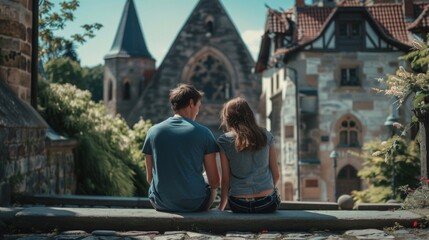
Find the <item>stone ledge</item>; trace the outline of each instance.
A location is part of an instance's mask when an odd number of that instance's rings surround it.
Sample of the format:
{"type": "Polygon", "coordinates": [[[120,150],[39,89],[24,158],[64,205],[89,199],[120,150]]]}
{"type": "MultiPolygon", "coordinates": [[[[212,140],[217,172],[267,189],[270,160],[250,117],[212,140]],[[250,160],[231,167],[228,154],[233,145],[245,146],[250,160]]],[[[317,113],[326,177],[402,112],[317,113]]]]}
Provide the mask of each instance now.
{"type": "Polygon", "coordinates": [[[271,231],[306,230],[331,230],[360,229],[371,228],[382,229],[386,227],[393,227],[397,223],[405,227],[412,227],[414,221],[423,221],[423,216],[405,210],[391,211],[314,211],[292,210],[281,210],[271,214],[235,214],[228,211],[222,212],[213,210],[208,212],[196,213],[170,213],[158,212],[152,209],[78,208],[34,207],[20,209],[0,209],[0,220],[12,229],[24,232],[39,230],[44,231],[58,230],[62,231],[80,229],[88,232],[101,229],[119,231],[137,230],[142,231],[176,231],[180,230],[189,231],[205,231],[215,233],[224,233],[229,231],[258,232],[265,230],[271,231]]]}
{"type": "Polygon", "coordinates": [[[359,203],[361,204],[357,204],[353,209],[358,210],[375,210],[384,211],[393,210],[397,210],[402,208],[402,204],[398,203],[359,203]]]}
{"type": "MultiPolygon", "coordinates": [[[[33,195],[17,195],[13,196],[13,202],[22,205],[30,204],[33,205],[60,206],[101,206],[116,207],[139,208],[148,208],[152,209],[152,206],[147,198],[143,197],[124,197],[102,196],[74,195],[52,195],[37,194],[33,195]]],[[[292,201],[282,201],[279,210],[338,210],[339,208],[337,203],[329,202],[312,202],[298,201],[300,202],[292,201]]],[[[217,206],[219,202],[215,200],[214,206],[217,206]]]]}

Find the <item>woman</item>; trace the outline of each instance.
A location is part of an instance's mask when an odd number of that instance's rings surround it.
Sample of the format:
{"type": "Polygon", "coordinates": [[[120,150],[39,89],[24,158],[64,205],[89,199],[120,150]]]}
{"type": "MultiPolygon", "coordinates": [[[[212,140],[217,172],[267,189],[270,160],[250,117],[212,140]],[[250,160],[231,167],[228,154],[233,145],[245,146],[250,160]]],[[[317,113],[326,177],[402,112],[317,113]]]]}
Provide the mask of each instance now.
{"type": "Polygon", "coordinates": [[[279,178],[279,170],[276,160],[272,134],[256,124],[255,117],[246,100],[240,96],[225,103],[221,115],[221,126],[226,132],[219,137],[218,141],[221,151],[220,151],[222,175],[221,184],[221,200],[218,208],[223,212],[228,201],[231,211],[239,213],[268,213],[276,211],[280,204],[280,198],[275,187],[279,178]]]}

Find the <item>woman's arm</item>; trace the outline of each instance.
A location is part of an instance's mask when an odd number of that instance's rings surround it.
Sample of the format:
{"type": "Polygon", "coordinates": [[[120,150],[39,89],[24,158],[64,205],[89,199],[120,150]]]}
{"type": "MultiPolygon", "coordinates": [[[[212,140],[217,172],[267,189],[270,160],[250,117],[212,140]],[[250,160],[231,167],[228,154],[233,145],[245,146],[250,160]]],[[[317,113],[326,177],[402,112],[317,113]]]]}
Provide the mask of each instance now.
{"type": "Polygon", "coordinates": [[[151,184],[153,176],[152,170],[153,164],[153,162],[152,155],[145,154],[146,168],[146,173],[147,181],[150,185],[151,184]]]}
{"type": "Polygon", "coordinates": [[[272,173],[273,181],[274,186],[276,186],[279,179],[280,173],[279,175],[279,171],[278,164],[276,158],[276,154],[274,144],[272,144],[271,146],[270,144],[269,155],[269,165],[272,173]]]}
{"type": "Polygon", "coordinates": [[[206,170],[208,184],[209,184],[212,190],[219,188],[220,183],[220,179],[217,166],[216,163],[216,153],[209,153],[211,154],[206,154],[204,157],[204,166],[205,172],[206,170]]]}
{"type": "Polygon", "coordinates": [[[229,183],[230,171],[229,162],[224,152],[220,151],[221,165],[222,172],[221,185],[221,198],[220,203],[218,208],[222,211],[225,209],[228,199],[228,193],[230,186],[230,181],[229,183]]]}

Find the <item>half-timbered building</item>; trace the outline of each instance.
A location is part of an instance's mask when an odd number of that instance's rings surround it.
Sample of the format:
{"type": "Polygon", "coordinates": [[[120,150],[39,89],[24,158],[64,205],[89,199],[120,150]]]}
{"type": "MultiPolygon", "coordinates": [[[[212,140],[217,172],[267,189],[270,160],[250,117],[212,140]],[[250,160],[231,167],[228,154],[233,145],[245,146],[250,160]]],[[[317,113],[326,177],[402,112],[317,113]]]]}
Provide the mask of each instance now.
{"type": "Polygon", "coordinates": [[[424,39],[428,29],[428,3],[423,1],[402,0],[366,1],[355,0],[333,1],[324,0],[314,1],[312,5],[305,5],[304,0],[296,0],[294,7],[284,12],[268,8],[265,28],[255,70],[262,75],[262,91],[260,109],[262,124],[272,131],[276,137],[278,158],[282,173],[280,188],[283,200],[334,201],[341,195],[365,188],[365,184],[356,174],[362,167],[362,159],[349,152],[360,152],[363,144],[371,140],[387,138],[389,134],[385,125],[386,119],[398,121],[407,121],[410,117],[393,106],[392,99],[384,95],[375,93],[372,89],[382,87],[378,79],[394,73],[403,64],[399,57],[410,51],[414,39],[424,39]]]}

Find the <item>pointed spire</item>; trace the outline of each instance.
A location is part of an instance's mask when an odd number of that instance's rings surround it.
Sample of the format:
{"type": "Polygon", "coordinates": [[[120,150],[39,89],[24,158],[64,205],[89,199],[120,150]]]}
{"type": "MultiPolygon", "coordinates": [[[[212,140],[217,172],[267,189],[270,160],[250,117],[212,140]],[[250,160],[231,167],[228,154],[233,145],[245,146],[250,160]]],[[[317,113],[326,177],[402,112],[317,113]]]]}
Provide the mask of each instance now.
{"type": "Polygon", "coordinates": [[[117,32],[112,46],[110,52],[105,56],[105,60],[106,59],[118,57],[144,57],[153,59],[147,48],[141,28],[133,0],[127,0],[125,5],[117,32]]]}

